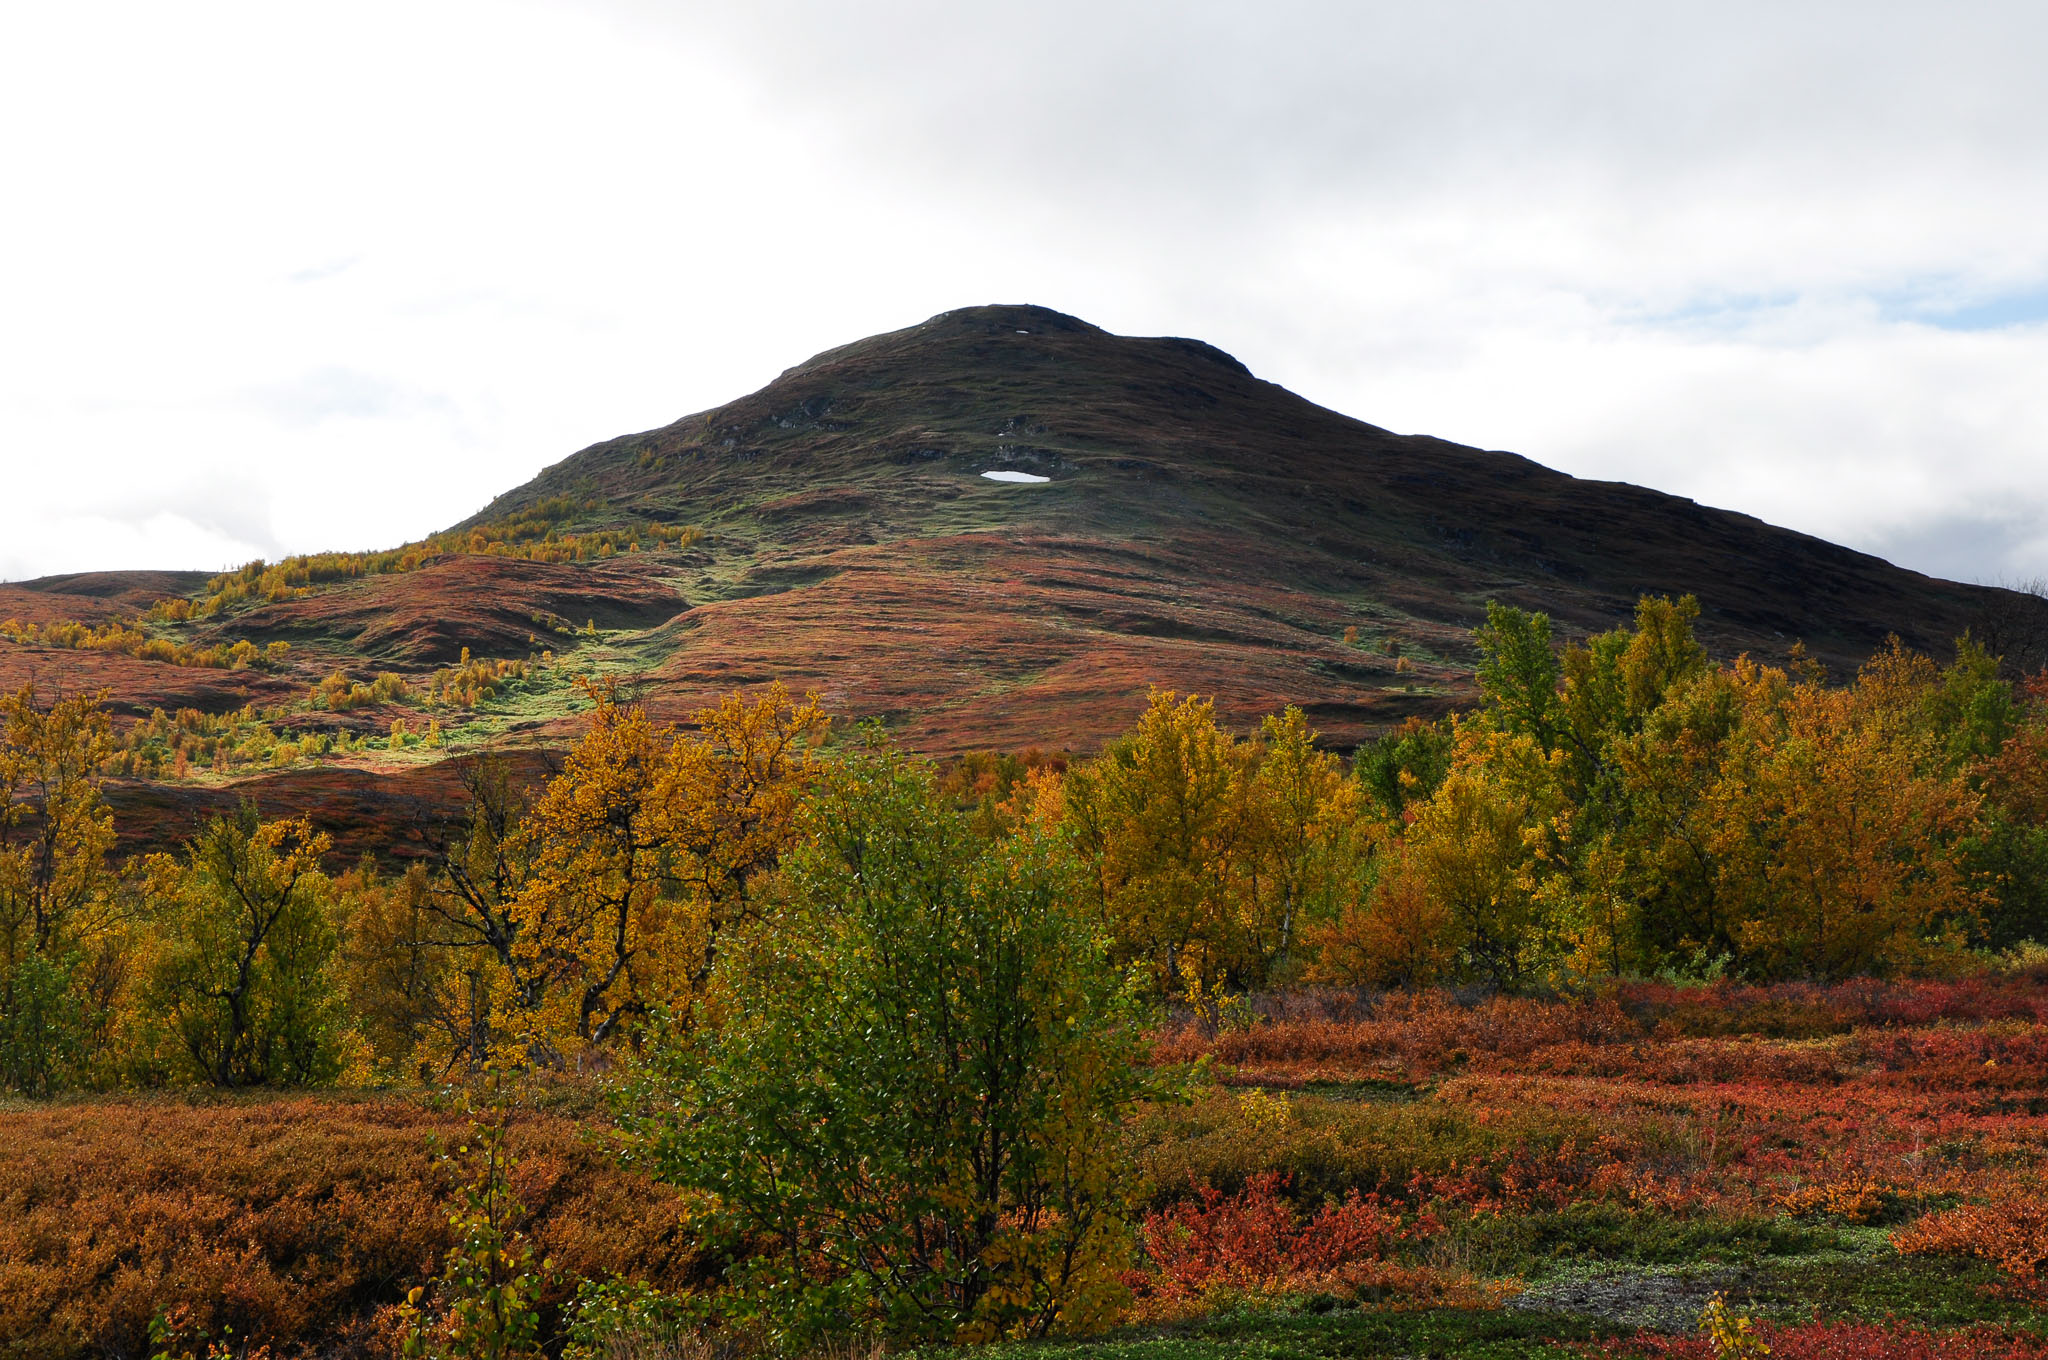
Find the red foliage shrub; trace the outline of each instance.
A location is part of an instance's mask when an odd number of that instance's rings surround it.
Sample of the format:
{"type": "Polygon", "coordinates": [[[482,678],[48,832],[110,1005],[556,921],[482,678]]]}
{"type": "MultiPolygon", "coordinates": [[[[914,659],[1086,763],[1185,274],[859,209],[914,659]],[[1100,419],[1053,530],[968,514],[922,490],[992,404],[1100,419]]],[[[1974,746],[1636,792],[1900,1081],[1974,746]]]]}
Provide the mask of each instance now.
{"type": "Polygon", "coordinates": [[[1974,1023],[1995,1020],[2048,1021],[2048,997],[2037,978],[2010,975],[1945,981],[1853,979],[1837,983],[1784,983],[1754,987],[1724,982],[1703,987],[1643,982],[1622,983],[1615,992],[1618,1003],[1645,1026],[1670,1037],[1712,1037],[1739,1034],[1795,1039],[1820,1037],[1860,1028],[1919,1027],[1939,1022],[1974,1023]]]}
{"type": "Polygon", "coordinates": [[[1155,1058],[1163,1062],[1187,1061],[1211,1053],[1219,1062],[1268,1070],[1277,1065],[1333,1075],[1355,1072],[1369,1075],[1418,1077],[1466,1065],[1477,1059],[1520,1058],[1545,1047],[1571,1041],[1594,1043],[1628,1042],[1642,1039],[1642,1029],[1610,1001],[1565,1003],[1496,996],[1468,1007],[1442,992],[1402,992],[1383,995],[1360,1014],[1286,1016],[1212,1036],[1191,1022],[1155,1035],[1155,1058]]]}
{"type": "MultiPolygon", "coordinates": [[[[1226,1083],[1269,1088],[1265,1096],[1214,1095],[1155,1119],[1143,1148],[1154,1184],[1244,1187],[1233,1197],[1198,1191],[1200,1202],[1164,1203],[1147,1225],[1168,1288],[1186,1293],[1220,1282],[1271,1288],[1399,1255],[1413,1260],[1417,1210],[1442,1215],[1440,1255],[1469,1218],[1542,1214],[1597,1201],[1633,1214],[1795,1216],[1832,1222],[1891,1223],[1959,1199],[1894,1236],[1900,1250],[1968,1255],[1996,1264],[2020,1295],[2048,1299],[2048,1208],[2041,1208],[2038,1168],[2048,1154],[2048,978],[2007,974],[1958,980],[1700,987],[1628,982],[1588,1001],[1319,992],[1257,998],[1253,1026],[1212,1035],[1189,1024],[1157,1035],[1160,1061],[1214,1055],[1226,1083]],[[1274,1201],[1290,1184],[1316,1199],[1356,1190],[1366,1232],[1359,1245],[1311,1262],[1300,1245],[1314,1235],[1274,1201]]],[[[1780,1332],[1785,1355],[1989,1356],[2036,1353],[1986,1333],[1946,1339],[1920,1335],[1874,1333],[1824,1328],[1780,1332]]],[[[1702,1353],[1694,1342],[1668,1342],[1670,1355],[1702,1353]]]]}
{"type": "MultiPolygon", "coordinates": [[[[1713,1042],[1732,1039],[1811,1040],[1856,1034],[1878,1061],[1923,1061],[1897,1043],[1940,1044],[1934,1025],[1979,1026],[1999,1020],[2033,1028],[2031,1036],[2003,1037],[2013,1061],[2048,1074],[2048,987],[2030,976],[2000,976],[1950,981],[1787,983],[1763,987],[1720,983],[1705,987],[1631,981],[1591,1000],[1491,997],[1465,1005],[1443,990],[1373,996],[1317,992],[1259,999],[1255,1009],[1264,1022],[1213,1035],[1190,1019],[1154,1035],[1156,1061],[1183,1062],[1207,1054],[1266,1083],[1379,1076],[1418,1079],[1451,1070],[1583,1070],[1588,1076],[1659,1070],[1674,1057],[1710,1065],[1717,1060],[1713,1042]]],[[[1789,1057],[1782,1048],[1750,1043],[1748,1059],[1801,1067],[1780,1073],[1702,1070],[1686,1074],[1689,1080],[1778,1076],[1791,1080],[1837,1079],[1834,1049],[1789,1057]]]]}
{"type": "Polygon", "coordinates": [[[1398,1214],[1375,1197],[1366,1199],[1353,1190],[1343,1201],[1327,1203],[1295,1240],[1289,1255],[1295,1270],[1311,1273],[1330,1273],[1356,1261],[1385,1259],[1397,1243],[1428,1237],[1436,1226],[1426,1214],[1405,1226],[1398,1214]]]}
{"type": "Polygon", "coordinates": [[[1349,1266],[1384,1261],[1397,1244],[1429,1235],[1436,1225],[1425,1217],[1404,1222],[1398,1211],[1354,1191],[1340,1202],[1328,1203],[1306,1224],[1281,1194],[1287,1180],[1276,1172],[1253,1177],[1237,1194],[1227,1196],[1207,1185],[1195,1186],[1195,1198],[1147,1215],[1143,1227],[1145,1246],[1162,1279],[1155,1292],[1195,1296],[1217,1283],[1247,1289],[1290,1287],[1307,1279],[1340,1275],[1349,1266]]]}
{"type": "Polygon", "coordinates": [[[1235,1195],[1227,1196],[1209,1186],[1195,1187],[1198,1198],[1148,1215],[1143,1226],[1146,1249],[1170,1288],[1193,1294],[1215,1281],[1247,1286],[1276,1282],[1286,1275],[1297,1234],[1295,1210],[1276,1193],[1284,1179],[1276,1172],[1256,1176],[1235,1195]]]}
{"type": "Polygon", "coordinates": [[[1424,1246],[1443,1226],[1428,1210],[1410,1217],[1375,1197],[1351,1193],[1304,1218],[1281,1195],[1286,1179],[1274,1173],[1254,1177],[1233,1196],[1197,1184],[1194,1197],[1147,1216],[1142,1235],[1155,1270],[1126,1272],[1125,1280],[1136,1301],[1128,1320],[1164,1321],[1202,1311],[1217,1293],[1337,1293],[1387,1306],[1496,1306],[1514,1287],[1472,1279],[1466,1272],[1393,1259],[1398,1246],[1424,1246]]]}
{"type": "Polygon", "coordinates": [[[1969,1028],[1929,1028],[1898,1032],[1863,1032],[1856,1037],[1856,1056],[1877,1069],[1877,1079],[1923,1089],[1934,1087],[1949,1090],[2007,1090],[2038,1094],[2048,1083],[2048,1027],[2037,1025],[2021,1029],[2005,1022],[1969,1028]]]}

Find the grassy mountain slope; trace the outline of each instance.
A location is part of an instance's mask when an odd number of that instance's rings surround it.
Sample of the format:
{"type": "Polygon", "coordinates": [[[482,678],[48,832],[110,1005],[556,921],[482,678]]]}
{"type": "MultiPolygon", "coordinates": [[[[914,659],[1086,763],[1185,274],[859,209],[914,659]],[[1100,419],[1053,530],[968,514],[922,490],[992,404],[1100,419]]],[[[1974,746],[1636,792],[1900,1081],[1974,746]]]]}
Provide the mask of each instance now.
{"type": "MultiPolygon", "coordinates": [[[[1196,340],[1122,338],[1043,307],[968,308],[821,354],[737,402],[582,450],[415,551],[414,560],[234,598],[194,621],[144,626],[193,647],[288,643],[285,659],[233,671],[174,666],[124,654],[0,641],[0,684],[35,676],[71,689],[107,686],[120,713],[260,704],[280,736],[337,731],[357,743],[321,768],[191,775],[191,799],[216,801],[246,787],[282,805],[360,810],[362,843],[388,842],[393,800],[367,791],[381,777],[441,790],[427,769],[450,753],[487,745],[554,746],[574,733],[577,673],[621,678],[663,716],[680,717],[723,691],[777,679],[818,691],[838,714],[881,717],[921,749],[1091,747],[1128,724],[1149,683],[1210,694],[1235,723],[1297,701],[1334,744],[1349,745],[1410,714],[1438,712],[1470,695],[1469,631],[1489,597],[1549,610],[1567,634],[1613,626],[1643,593],[1697,593],[1712,646],[1779,658],[1796,639],[1842,673],[1894,633],[1937,654],[1966,628],[2040,637],[2048,607],[2026,596],[1934,580],[1825,542],[1635,486],[1576,480],[1516,456],[1388,432],[1306,402],[1196,340]],[[495,697],[455,703],[426,696],[435,670],[456,665],[465,646],[476,658],[553,658],[495,697]],[[388,670],[413,683],[411,695],[337,712],[303,700],[326,675],[361,681],[388,670]],[[697,529],[697,540],[616,552],[586,536],[579,560],[526,560],[582,535],[665,532],[697,529]],[[439,748],[379,747],[395,718],[416,733],[435,720],[449,733],[439,748]],[[1048,477],[1042,485],[1001,484],[980,474],[1005,469],[1048,477]],[[449,551],[463,535],[496,545],[486,553],[449,551]]],[[[130,619],[157,596],[204,598],[215,588],[180,573],[108,573],[0,587],[0,619],[130,619]]],[[[175,796],[134,793],[153,825],[175,825],[175,796]]]]}
{"type": "Polygon", "coordinates": [[[480,522],[562,495],[706,528],[709,562],[683,588],[692,601],[656,671],[658,693],[683,697],[778,673],[820,684],[845,707],[894,716],[924,745],[1086,744],[1116,727],[1145,679],[1218,694],[1226,710],[1247,715],[1283,698],[1308,703],[1335,740],[1347,741],[1466,685],[1465,633],[1490,597],[1546,608],[1570,631],[1612,626],[1643,592],[1698,592],[1715,646],[1779,655],[1797,638],[1838,668],[1853,667],[1891,632],[1936,651],[1973,622],[1994,592],[1933,580],[1831,544],[1634,486],[1576,480],[1516,456],[1390,433],[1306,402],[1198,341],[1121,338],[1042,307],[980,307],[826,352],[731,405],[586,449],[491,504],[480,522]],[[1050,477],[1044,486],[999,485],[978,474],[1006,468],[1050,477]],[[1412,678],[1396,683],[1387,641],[1410,658],[1412,678]]]}

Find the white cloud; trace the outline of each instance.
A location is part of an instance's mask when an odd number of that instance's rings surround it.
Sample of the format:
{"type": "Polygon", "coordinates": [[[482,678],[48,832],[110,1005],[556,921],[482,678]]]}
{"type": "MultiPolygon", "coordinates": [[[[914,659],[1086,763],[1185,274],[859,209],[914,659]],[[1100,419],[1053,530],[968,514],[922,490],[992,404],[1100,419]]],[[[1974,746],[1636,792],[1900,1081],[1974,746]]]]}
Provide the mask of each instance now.
{"type": "Polygon", "coordinates": [[[446,525],[578,446],[731,399],[819,349],[969,302],[1042,301],[1123,332],[1194,334],[1234,351],[1259,373],[1374,423],[1519,451],[1575,473],[1623,478],[1751,512],[1943,573],[1985,578],[2048,572],[2048,326],[2046,11],[2031,5],[1222,4],[614,4],[106,5],[15,7],[0,25],[0,171],[18,208],[0,221],[0,575],[133,564],[215,566],[257,553],[387,544],[446,525]]]}

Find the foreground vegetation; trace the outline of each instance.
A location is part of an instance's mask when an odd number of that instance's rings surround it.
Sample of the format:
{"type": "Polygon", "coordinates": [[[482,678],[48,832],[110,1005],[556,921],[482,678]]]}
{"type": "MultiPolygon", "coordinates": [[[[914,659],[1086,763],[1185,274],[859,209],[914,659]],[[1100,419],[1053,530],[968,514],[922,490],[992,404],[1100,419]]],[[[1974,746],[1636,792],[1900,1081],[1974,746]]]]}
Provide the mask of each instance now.
{"type": "MultiPolygon", "coordinates": [[[[1490,610],[1477,712],[1392,733],[1345,768],[1292,709],[1235,738],[1200,700],[1156,692],[1135,728],[1092,761],[979,756],[940,770],[777,689],[724,701],[678,732],[592,681],[590,729],[545,787],[524,789],[488,758],[466,765],[467,814],[417,828],[424,859],[339,869],[318,826],[246,808],[200,827],[182,852],[118,867],[99,783],[113,736],[92,700],[7,699],[0,776],[0,1081],[41,1103],[1,1115],[21,1152],[0,1175],[0,1310],[20,1355],[233,1353],[669,1355],[684,1349],[1019,1342],[1108,1331],[1131,1353],[1751,1354],[2032,1355],[2048,1257],[2040,1178],[2048,1149],[2048,903],[2048,682],[2015,688],[1967,641],[1947,668],[1893,647],[1842,688],[1807,667],[1715,666],[1691,638],[1692,602],[1645,600],[1632,627],[1558,649],[1541,615],[1490,610]]],[[[447,690],[524,678],[465,660],[447,690]]]]}
{"type": "MultiPolygon", "coordinates": [[[[1714,1354],[1696,1339],[1698,1315],[1717,1292],[1782,1355],[2032,1355],[2048,1351],[2040,1310],[2048,1232],[2037,1205],[2048,1136],[2048,979],[2035,972],[1951,982],[1678,986],[1636,983],[1584,1000],[1462,999],[1450,993],[1296,993],[1257,998],[1243,1027],[1212,1035],[1190,1015],[1152,1030],[1156,1063],[1209,1054],[1216,1076],[1128,1119],[1131,1254],[1107,1276],[1111,1346],[1137,1355],[1308,1354],[1568,1355],[1575,1340],[1621,1355],[1714,1354]]],[[[140,1354],[150,1319],[189,1305],[188,1331],[306,1345],[317,1354],[396,1353],[408,1288],[446,1273],[446,1254],[466,1239],[448,1214],[483,1171],[473,1156],[437,1164],[426,1141],[464,1147],[465,1116],[442,1096],[97,1097],[15,1108],[5,1115],[13,1154],[0,1180],[5,1327],[21,1355],[140,1354]]],[[[625,1143],[613,1115],[581,1083],[537,1081],[508,1110],[509,1188],[528,1211],[507,1226],[526,1241],[537,1334],[559,1345],[583,1311],[646,1337],[620,1354],[663,1355],[655,1336],[705,1325],[731,1339],[765,1338],[767,1318],[733,1298],[732,1240],[698,1218],[701,1190],[671,1191],[606,1154],[625,1143]],[[579,1282],[622,1278],[661,1290],[674,1306],[617,1285],[574,1304],[579,1282]]],[[[445,1284],[421,1299],[428,1313],[450,1301],[445,1284]]]]}

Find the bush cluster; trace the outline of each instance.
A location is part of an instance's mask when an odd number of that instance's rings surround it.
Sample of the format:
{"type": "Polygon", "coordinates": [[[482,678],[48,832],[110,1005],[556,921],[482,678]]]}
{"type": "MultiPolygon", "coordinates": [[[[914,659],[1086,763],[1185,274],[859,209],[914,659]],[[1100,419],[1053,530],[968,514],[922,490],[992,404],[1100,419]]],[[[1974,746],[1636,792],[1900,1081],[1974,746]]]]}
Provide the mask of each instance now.
{"type": "MultiPolygon", "coordinates": [[[[158,1097],[63,1104],[5,1113],[8,1155],[0,1164],[0,1329],[12,1355],[45,1359],[147,1355],[150,1322],[183,1308],[187,1336],[232,1334],[285,1354],[304,1342],[328,1353],[396,1356],[400,1331],[395,1308],[409,1287],[435,1273],[454,1239],[448,1202],[466,1173],[460,1164],[437,1164],[429,1137],[450,1149],[464,1145],[464,1120],[408,1100],[292,1097],[203,1104],[158,1097]]],[[[550,1321],[567,1301],[575,1279],[628,1274],[674,1291],[697,1279],[701,1264],[683,1232],[687,1209],[678,1194],[620,1167],[567,1116],[514,1110],[506,1142],[517,1161],[510,1184],[530,1210],[522,1229],[561,1269],[538,1303],[550,1321]]]]}
{"type": "Polygon", "coordinates": [[[607,559],[617,554],[689,546],[700,534],[695,528],[650,522],[569,533],[561,527],[576,518],[597,512],[598,506],[565,495],[545,498],[520,515],[430,537],[396,549],[365,553],[334,552],[294,556],[274,564],[259,559],[209,580],[199,597],[161,600],[152,605],[149,617],[163,623],[211,617],[245,604],[283,601],[305,596],[320,586],[365,577],[413,572],[449,555],[488,555],[549,562],[583,562],[607,559]]]}
{"type": "Polygon", "coordinates": [[[284,664],[290,645],[279,640],[260,647],[246,639],[202,648],[145,633],[136,624],[111,622],[100,627],[69,621],[53,621],[39,625],[8,619],[0,622],[0,636],[21,644],[76,650],[110,651],[144,660],[180,666],[214,669],[277,668],[284,664]]]}

